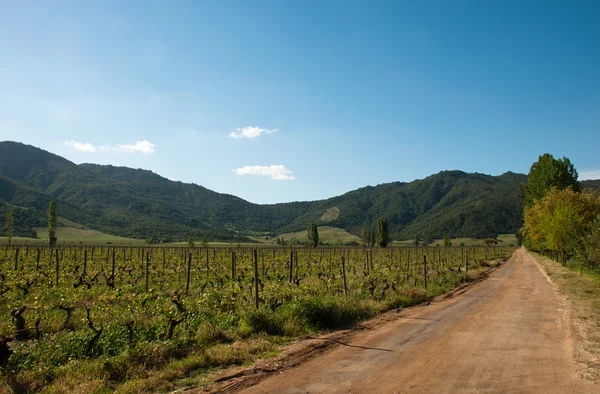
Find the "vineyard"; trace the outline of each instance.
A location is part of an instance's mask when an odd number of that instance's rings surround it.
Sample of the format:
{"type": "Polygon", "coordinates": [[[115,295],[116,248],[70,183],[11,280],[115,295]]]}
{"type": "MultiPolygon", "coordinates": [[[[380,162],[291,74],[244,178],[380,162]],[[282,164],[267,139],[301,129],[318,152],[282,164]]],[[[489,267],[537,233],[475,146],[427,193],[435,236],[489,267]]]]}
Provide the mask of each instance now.
{"type": "Polygon", "coordinates": [[[273,352],[281,341],[313,331],[333,328],[367,318],[385,310],[413,305],[449,290],[490,266],[488,262],[506,259],[515,249],[511,247],[363,248],[274,248],[270,249],[218,248],[59,247],[55,248],[22,246],[0,248],[0,390],[35,391],[50,387],[57,392],[75,391],[81,384],[89,390],[152,391],[166,386],[139,386],[141,380],[147,380],[179,360],[189,361],[172,368],[174,376],[164,378],[169,381],[188,377],[196,371],[247,361],[249,355],[256,357],[273,352]]]}

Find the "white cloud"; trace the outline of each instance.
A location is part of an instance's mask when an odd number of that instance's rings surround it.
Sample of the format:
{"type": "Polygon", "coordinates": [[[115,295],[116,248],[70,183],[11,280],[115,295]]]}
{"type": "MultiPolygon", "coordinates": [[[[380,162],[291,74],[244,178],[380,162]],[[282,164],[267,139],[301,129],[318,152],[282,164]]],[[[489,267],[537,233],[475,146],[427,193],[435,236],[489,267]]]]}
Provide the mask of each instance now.
{"type": "Polygon", "coordinates": [[[263,134],[269,134],[274,133],[278,131],[278,129],[267,129],[258,127],[248,126],[247,127],[239,128],[229,134],[229,138],[239,139],[248,138],[252,139],[258,137],[263,134]]]}
{"type": "Polygon", "coordinates": [[[124,152],[131,152],[152,153],[156,151],[156,145],[146,140],[143,141],[138,141],[134,144],[122,144],[117,146],[114,150],[124,152]]]}
{"type": "Polygon", "coordinates": [[[600,179],[600,170],[585,170],[587,171],[583,171],[579,172],[579,179],[582,180],[595,180],[600,179]]]}
{"type": "Polygon", "coordinates": [[[78,151],[83,152],[95,153],[96,151],[96,147],[90,143],[85,143],[77,142],[73,140],[69,141],[65,141],[63,146],[68,146],[78,151]]]}
{"type": "Polygon", "coordinates": [[[83,143],[72,140],[70,141],[65,141],[63,146],[67,146],[81,152],[87,152],[94,153],[98,151],[103,152],[132,152],[151,153],[155,152],[157,146],[146,140],[142,141],[138,141],[133,144],[120,144],[114,147],[106,145],[101,145],[97,147],[90,143],[83,143]]]}
{"type": "Polygon", "coordinates": [[[262,166],[257,165],[255,166],[246,166],[233,170],[237,175],[251,175],[268,176],[275,180],[294,180],[295,178],[292,172],[282,165],[278,165],[262,166]]]}

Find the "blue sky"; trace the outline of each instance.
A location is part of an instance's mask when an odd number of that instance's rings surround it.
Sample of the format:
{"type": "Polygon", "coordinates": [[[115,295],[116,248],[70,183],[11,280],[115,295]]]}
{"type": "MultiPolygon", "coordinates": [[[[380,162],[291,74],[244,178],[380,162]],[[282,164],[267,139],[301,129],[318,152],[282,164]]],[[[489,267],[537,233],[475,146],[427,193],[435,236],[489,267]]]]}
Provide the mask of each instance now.
{"type": "Polygon", "coordinates": [[[366,185],[418,179],[450,168],[496,175],[509,171],[526,173],[537,156],[545,152],[569,157],[584,178],[600,178],[600,3],[595,1],[391,1],[214,1],[112,1],[34,2],[0,0],[0,140],[17,140],[40,147],[79,163],[90,162],[149,169],[169,178],[193,183],[260,203],[327,198],[366,185]]]}

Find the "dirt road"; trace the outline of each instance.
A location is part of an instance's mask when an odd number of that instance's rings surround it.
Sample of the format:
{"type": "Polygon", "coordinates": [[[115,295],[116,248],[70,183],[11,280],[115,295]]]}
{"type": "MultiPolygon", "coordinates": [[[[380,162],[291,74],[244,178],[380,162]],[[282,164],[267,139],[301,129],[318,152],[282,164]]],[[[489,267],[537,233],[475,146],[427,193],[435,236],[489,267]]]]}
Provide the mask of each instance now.
{"type": "Polygon", "coordinates": [[[504,266],[487,279],[461,295],[452,299],[417,308],[403,313],[403,317],[370,331],[361,332],[344,346],[339,346],[292,369],[266,379],[242,392],[247,393],[567,393],[600,393],[600,388],[580,378],[572,358],[572,343],[567,308],[555,292],[553,286],[531,256],[524,250],[519,250],[504,266]]]}

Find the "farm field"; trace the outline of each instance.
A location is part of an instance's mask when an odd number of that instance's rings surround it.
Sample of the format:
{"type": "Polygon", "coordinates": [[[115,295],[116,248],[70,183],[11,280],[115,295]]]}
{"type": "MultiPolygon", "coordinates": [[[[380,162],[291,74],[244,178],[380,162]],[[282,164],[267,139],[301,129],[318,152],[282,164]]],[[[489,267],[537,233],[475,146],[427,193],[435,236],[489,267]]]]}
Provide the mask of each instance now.
{"type": "MultiPolygon", "coordinates": [[[[451,241],[453,246],[460,246],[461,242],[465,246],[483,246],[483,240],[475,238],[452,238],[451,241]]],[[[520,244],[514,234],[499,234],[497,238],[501,242],[497,245],[506,246],[516,246],[520,244]]],[[[392,246],[411,246],[414,244],[414,240],[405,240],[403,241],[397,241],[393,242],[392,246]]],[[[434,247],[443,245],[443,239],[435,239],[430,243],[426,246],[434,247]]]]}
{"type": "Polygon", "coordinates": [[[1,393],[13,390],[63,392],[138,392],[165,391],[205,382],[206,373],[218,368],[275,355],[281,344],[312,332],[332,329],[368,318],[387,310],[417,304],[454,288],[514,252],[512,247],[390,248],[386,249],[346,248],[209,248],[90,246],[77,245],[53,248],[30,246],[0,248],[0,335],[1,393]]]}
{"type": "MultiPolygon", "coordinates": [[[[318,228],[320,241],[326,244],[339,245],[347,244],[351,242],[355,242],[362,245],[362,241],[359,237],[349,233],[345,230],[340,228],[328,226],[319,226],[318,228]]],[[[282,238],[286,242],[292,241],[293,242],[307,243],[308,239],[307,230],[297,232],[281,234],[275,238],[282,238]]],[[[273,239],[271,243],[276,242],[273,239]]]]}

